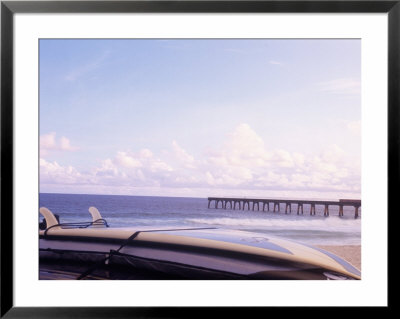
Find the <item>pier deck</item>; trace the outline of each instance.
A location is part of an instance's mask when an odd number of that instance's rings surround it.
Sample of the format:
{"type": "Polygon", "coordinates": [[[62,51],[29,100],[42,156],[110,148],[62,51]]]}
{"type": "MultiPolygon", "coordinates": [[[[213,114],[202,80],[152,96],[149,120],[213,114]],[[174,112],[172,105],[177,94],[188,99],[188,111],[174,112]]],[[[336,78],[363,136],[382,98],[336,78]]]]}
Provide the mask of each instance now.
{"type": "Polygon", "coordinates": [[[265,211],[265,207],[270,212],[270,204],[273,205],[273,212],[280,211],[280,205],[285,204],[285,213],[291,213],[293,204],[297,205],[297,214],[304,214],[303,205],[310,205],[310,215],[315,215],[315,209],[316,205],[320,205],[324,206],[324,216],[329,216],[329,206],[339,206],[339,216],[343,216],[343,206],[351,206],[355,208],[354,215],[355,219],[359,217],[359,209],[361,206],[361,200],[355,199],[340,199],[336,201],[314,200],[301,200],[261,198],[240,198],[218,197],[208,197],[208,208],[211,208],[211,203],[215,202],[214,208],[218,210],[220,202],[222,210],[228,208],[235,210],[237,206],[244,211],[247,205],[247,210],[251,209],[254,211],[256,207],[259,211],[262,204],[262,211],[265,211]]]}

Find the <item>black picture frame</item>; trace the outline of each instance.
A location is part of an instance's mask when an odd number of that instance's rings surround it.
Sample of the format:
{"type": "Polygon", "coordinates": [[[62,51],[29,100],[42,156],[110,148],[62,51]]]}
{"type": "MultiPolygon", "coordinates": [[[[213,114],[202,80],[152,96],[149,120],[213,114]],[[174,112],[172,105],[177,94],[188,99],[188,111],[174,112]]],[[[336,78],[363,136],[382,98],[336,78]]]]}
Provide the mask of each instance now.
{"type": "MultiPolygon", "coordinates": [[[[240,12],[297,13],[301,12],[314,13],[388,13],[388,19],[388,166],[388,210],[395,207],[394,202],[398,196],[399,182],[399,148],[400,140],[398,123],[400,110],[400,0],[390,1],[369,0],[349,1],[283,1],[279,0],[259,1],[149,1],[98,1],[1,1],[1,266],[1,311],[0,316],[7,318],[100,318],[165,317],[169,318],[203,316],[205,311],[210,312],[215,316],[226,315],[225,307],[196,309],[181,307],[146,308],[142,307],[131,308],[97,307],[15,307],[13,296],[13,173],[13,26],[13,18],[15,13],[98,13],[143,12],[184,13],[197,12],[211,13],[218,12],[240,12]]],[[[243,308],[235,310],[236,315],[248,315],[249,309],[243,308]]],[[[297,317],[308,309],[291,307],[297,317]]],[[[392,233],[388,227],[388,235],[392,233]]]]}

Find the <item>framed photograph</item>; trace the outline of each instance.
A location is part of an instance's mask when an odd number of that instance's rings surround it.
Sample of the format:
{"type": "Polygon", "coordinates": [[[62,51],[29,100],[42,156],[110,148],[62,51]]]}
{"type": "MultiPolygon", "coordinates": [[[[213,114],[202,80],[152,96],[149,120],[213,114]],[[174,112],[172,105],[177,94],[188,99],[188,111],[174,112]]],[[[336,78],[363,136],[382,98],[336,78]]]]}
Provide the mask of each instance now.
{"type": "Polygon", "coordinates": [[[195,311],[222,311],[227,307],[388,307],[388,218],[399,184],[399,53],[400,3],[396,1],[1,1],[1,316],[12,317],[179,317],[195,311]]]}

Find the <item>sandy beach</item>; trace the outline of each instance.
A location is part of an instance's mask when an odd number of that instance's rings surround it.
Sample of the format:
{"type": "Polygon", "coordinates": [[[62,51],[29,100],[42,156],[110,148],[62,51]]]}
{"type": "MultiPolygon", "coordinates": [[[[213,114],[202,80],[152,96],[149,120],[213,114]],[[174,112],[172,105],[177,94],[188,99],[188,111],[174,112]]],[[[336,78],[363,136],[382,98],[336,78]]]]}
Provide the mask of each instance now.
{"type": "Polygon", "coordinates": [[[339,246],[317,245],[317,247],[324,249],[337,255],[341,257],[347,261],[360,270],[361,270],[361,246],[359,245],[347,245],[339,246]]]}

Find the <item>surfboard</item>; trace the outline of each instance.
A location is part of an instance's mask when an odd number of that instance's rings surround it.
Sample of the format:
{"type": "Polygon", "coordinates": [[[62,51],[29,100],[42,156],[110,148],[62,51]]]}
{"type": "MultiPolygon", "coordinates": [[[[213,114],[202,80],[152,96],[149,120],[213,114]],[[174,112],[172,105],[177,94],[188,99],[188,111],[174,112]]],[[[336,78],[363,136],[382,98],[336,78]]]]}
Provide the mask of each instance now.
{"type": "Polygon", "coordinates": [[[156,229],[149,227],[136,227],[118,228],[108,227],[101,215],[97,208],[90,206],[89,211],[92,217],[90,222],[67,224],[59,224],[53,213],[43,206],[39,211],[46,220],[47,226],[46,230],[39,230],[40,248],[39,256],[41,260],[68,264],[72,262],[89,265],[98,264],[100,268],[115,266],[124,268],[126,273],[147,270],[146,275],[158,277],[162,274],[183,279],[325,279],[361,279],[361,272],[348,262],[333,254],[311,246],[264,234],[210,227],[204,228],[167,228],[156,229]]]}

